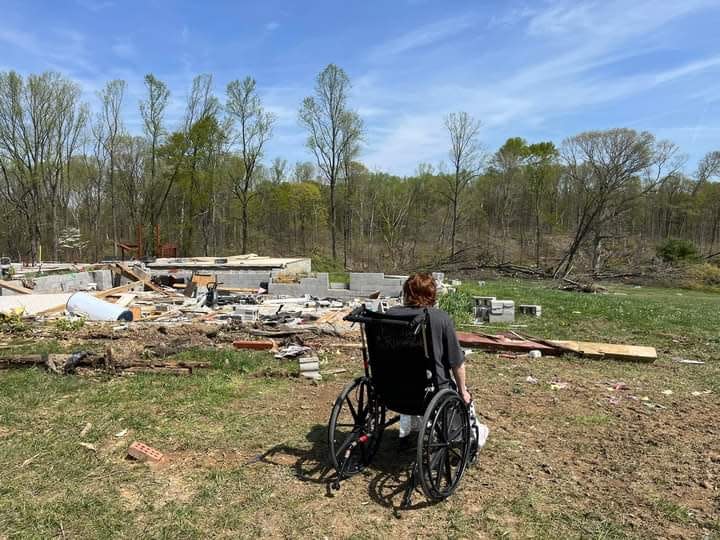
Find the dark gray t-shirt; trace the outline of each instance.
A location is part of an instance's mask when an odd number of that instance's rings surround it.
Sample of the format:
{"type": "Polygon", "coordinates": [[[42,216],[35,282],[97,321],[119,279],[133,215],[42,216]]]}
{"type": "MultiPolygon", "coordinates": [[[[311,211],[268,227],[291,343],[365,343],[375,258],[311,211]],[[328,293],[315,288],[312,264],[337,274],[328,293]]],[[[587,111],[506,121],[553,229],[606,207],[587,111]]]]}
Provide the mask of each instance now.
{"type": "MultiPolygon", "coordinates": [[[[431,336],[436,362],[436,372],[438,380],[438,384],[442,387],[452,380],[451,375],[451,369],[464,363],[464,353],[459,343],[455,330],[454,323],[448,314],[442,310],[435,308],[428,308],[431,330],[431,336]]],[[[421,313],[425,308],[406,306],[396,306],[389,309],[388,313],[394,315],[409,316],[421,313]]]]}

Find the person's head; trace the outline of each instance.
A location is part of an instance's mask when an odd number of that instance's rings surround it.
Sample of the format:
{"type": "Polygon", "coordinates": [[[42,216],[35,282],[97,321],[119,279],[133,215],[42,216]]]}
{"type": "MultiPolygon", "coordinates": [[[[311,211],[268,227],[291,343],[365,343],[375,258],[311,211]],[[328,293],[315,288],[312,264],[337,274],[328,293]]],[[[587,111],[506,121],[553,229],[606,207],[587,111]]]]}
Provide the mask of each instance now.
{"type": "Polygon", "coordinates": [[[407,279],[403,285],[403,296],[405,305],[410,306],[430,307],[435,305],[437,290],[435,281],[431,274],[427,273],[414,273],[407,279]]]}

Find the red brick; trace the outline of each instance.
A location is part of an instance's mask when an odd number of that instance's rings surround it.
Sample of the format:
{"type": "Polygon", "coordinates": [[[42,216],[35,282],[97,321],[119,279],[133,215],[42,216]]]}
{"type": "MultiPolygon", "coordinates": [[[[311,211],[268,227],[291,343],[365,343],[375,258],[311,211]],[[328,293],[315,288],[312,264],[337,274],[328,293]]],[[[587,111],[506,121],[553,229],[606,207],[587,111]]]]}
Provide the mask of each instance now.
{"type": "Polygon", "coordinates": [[[140,461],[147,461],[160,462],[164,457],[162,453],[155,449],[146,445],[138,441],[134,441],[127,451],[129,456],[140,461]]]}
{"type": "Polygon", "coordinates": [[[268,350],[274,348],[274,343],[271,341],[261,341],[241,340],[237,340],[232,343],[238,349],[268,350]]]}

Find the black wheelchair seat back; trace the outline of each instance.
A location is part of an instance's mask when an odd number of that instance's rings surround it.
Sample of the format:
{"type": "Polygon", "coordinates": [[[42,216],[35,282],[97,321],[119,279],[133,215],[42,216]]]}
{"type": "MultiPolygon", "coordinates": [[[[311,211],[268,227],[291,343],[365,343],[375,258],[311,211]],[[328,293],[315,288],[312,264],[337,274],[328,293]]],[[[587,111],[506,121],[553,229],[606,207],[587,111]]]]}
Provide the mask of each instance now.
{"type": "Polygon", "coordinates": [[[435,365],[432,355],[432,347],[428,316],[426,310],[415,316],[404,316],[363,311],[361,316],[364,328],[368,352],[370,372],[379,400],[389,409],[403,414],[422,415],[436,387],[435,380],[435,365]]]}

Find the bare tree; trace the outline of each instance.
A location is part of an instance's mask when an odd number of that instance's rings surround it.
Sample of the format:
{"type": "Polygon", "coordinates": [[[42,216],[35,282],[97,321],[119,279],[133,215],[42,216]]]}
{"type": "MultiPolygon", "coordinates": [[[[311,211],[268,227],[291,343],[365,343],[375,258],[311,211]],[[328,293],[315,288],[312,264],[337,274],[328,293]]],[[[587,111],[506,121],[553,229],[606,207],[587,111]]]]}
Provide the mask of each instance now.
{"type": "Polygon", "coordinates": [[[108,158],[108,177],[111,207],[112,222],[113,254],[117,257],[118,240],[117,209],[115,183],[117,154],[119,141],[124,132],[121,115],[122,104],[126,87],[126,82],[122,80],[112,80],[107,83],[105,87],[99,94],[101,102],[101,116],[105,129],[106,136],[103,142],[103,146],[108,158]]]}
{"type": "Polygon", "coordinates": [[[30,255],[33,262],[37,259],[41,246],[44,213],[49,209],[51,240],[53,256],[57,257],[58,249],[57,239],[60,226],[58,212],[67,198],[68,165],[81,142],[81,136],[87,117],[87,108],[79,101],[80,91],[78,86],[55,72],[29,76],[25,82],[16,72],[0,73],[0,178],[2,182],[2,197],[24,217],[31,246],[30,255]]]}
{"type": "Polygon", "coordinates": [[[452,168],[451,175],[446,177],[446,188],[444,195],[448,200],[450,205],[451,235],[450,257],[456,253],[456,239],[458,227],[461,199],[470,182],[479,174],[482,163],[481,149],[478,140],[480,128],[480,122],[465,112],[450,113],[445,118],[445,126],[449,133],[451,141],[450,156],[450,163],[452,168]]]}
{"type": "Polygon", "coordinates": [[[313,180],[315,172],[313,164],[310,162],[296,162],[295,166],[294,166],[292,175],[293,181],[298,182],[308,182],[313,180]]]}
{"type": "MultiPolygon", "coordinates": [[[[147,74],[144,79],[147,92],[147,98],[138,104],[143,121],[143,128],[146,139],[149,144],[149,178],[145,185],[142,216],[143,222],[150,220],[150,234],[146,235],[146,246],[154,242],[155,235],[151,233],[157,224],[169,190],[174,179],[171,175],[170,186],[163,190],[159,185],[160,181],[158,152],[165,134],[164,119],[170,93],[166,85],[151,74],[147,74]]],[[[160,247],[155,244],[154,249],[157,254],[160,247]]]]}
{"type": "Polygon", "coordinates": [[[609,222],[627,212],[637,200],[655,189],[676,173],[681,165],[676,146],[666,141],[658,142],[652,134],[628,129],[613,129],[605,131],[594,131],[583,133],[565,140],[560,154],[566,166],[565,173],[577,200],[577,220],[573,240],[555,269],[555,277],[564,277],[569,274],[579,249],[589,237],[593,236],[593,270],[598,271],[601,244],[604,238],[603,229],[609,222]]]}
{"type": "Polygon", "coordinates": [[[288,161],[279,157],[275,157],[272,161],[270,169],[271,169],[272,181],[277,184],[285,181],[287,173],[287,167],[288,161]]]}
{"type": "Polygon", "coordinates": [[[242,81],[236,80],[229,83],[227,87],[227,96],[226,109],[232,120],[236,131],[234,141],[239,147],[242,163],[239,175],[233,178],[234,191],[240,202],[241,206],[242,241],[241,248],[243,253],[247,253],[248,247],[248,228],[249,224],[248,207],[252,194],[252,188],[257,166],[262,158],[265,145],[272,134],[275,118],[273,114],[265,111],[256,88],[256,82],[252,77],[247,77],[242,81]]]}
{"type": "Polygon", "coordinates": [[[343,157],[352,146],[357,144],[362,134],[362,123],[357,113],[348,109],[347,103],[350,80],[344,71],[334,64],[330,64],[317,76],[314,95],[304,99],[299,112],[300,123],[307,129],[309,134],[307,145],[315,156],[318,167],[330,187],[330,225],[332,257],[337,259],[336,238],[337,224],[336,213],[336,186],[342,165],[343,157]]]}

